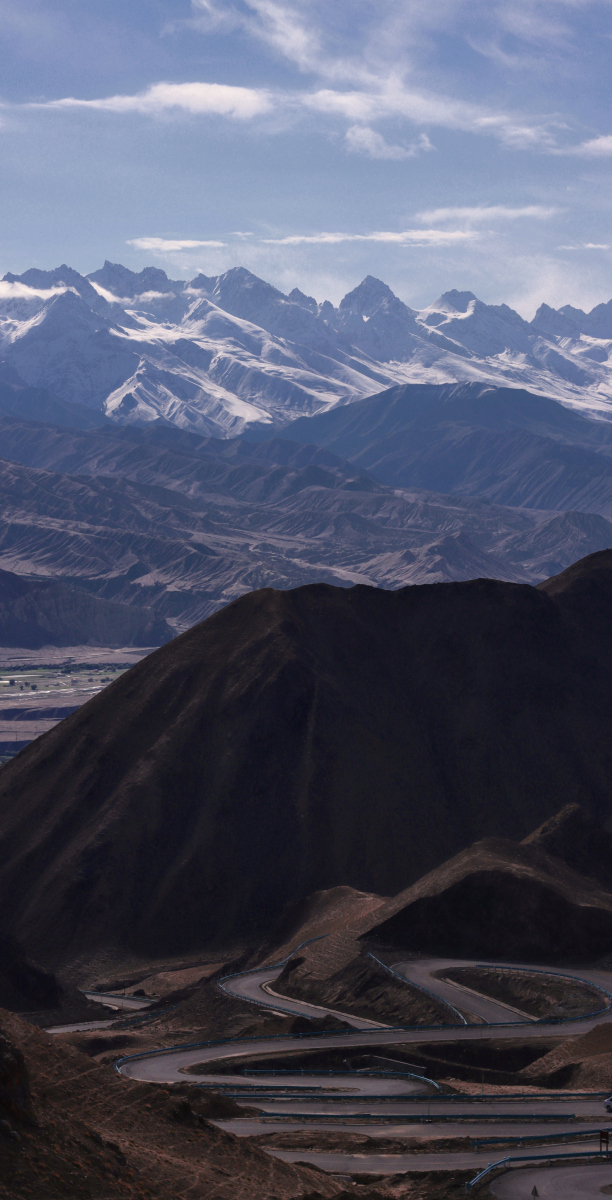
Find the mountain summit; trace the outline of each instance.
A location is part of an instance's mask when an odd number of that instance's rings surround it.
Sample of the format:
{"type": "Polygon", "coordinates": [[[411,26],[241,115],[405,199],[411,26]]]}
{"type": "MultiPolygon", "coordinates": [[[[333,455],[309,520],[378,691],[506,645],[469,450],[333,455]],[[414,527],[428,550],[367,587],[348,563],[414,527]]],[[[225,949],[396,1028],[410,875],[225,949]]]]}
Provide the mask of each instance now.
{"type": "Polygon", "coordinates": [[[0,900],[7,929],[49,967],[72,954],[118,943],[139,953],[155,946],[157,954],[268,932],[287,903],[336,884],[392,895],[478,837],[522,837],[557,811],[560,797],[590,806],[603,819],[610,813],[608,749],[612,735],[612,550],[583,561],[539,588],[486,580],[384,591],[362,586],[346,589],[320,584],[283,592],[267,588],[246,595],[152,654],[11,761],[0,774],[2,812],[0,900]]]}
{"type": "Polygon", "coordinates": [[[296,288],[287,295],[241,266],[217,276],[198,275],[190,281],[169,279],[162,269],[148,266],[137,272],[108,261],[85,277],[65,264],[47,271],[36,268],[3,277],[6,284],[20,285],[0,298],[0,355],[24,385],[51,388],[64,400],[87,405],[117,423],[139,424],[161,419],[205,435],[234,436],[248,429],[277,431],[300,416],[313,415],[375,393],[397,383],[418,382],[445,383],[474,381],[529,389],[601,417],[606,415],[606,398],[612,397],[612,377],[608,360],[612,330],[612,300],[587,313],[567,305],[558,311],[542,305],[530,324],[506,304],[486,305],[471,292],[452,289],[419,313],[407,305],[383,282],[369,275],[336,305],[309,297],[296,288]]]}

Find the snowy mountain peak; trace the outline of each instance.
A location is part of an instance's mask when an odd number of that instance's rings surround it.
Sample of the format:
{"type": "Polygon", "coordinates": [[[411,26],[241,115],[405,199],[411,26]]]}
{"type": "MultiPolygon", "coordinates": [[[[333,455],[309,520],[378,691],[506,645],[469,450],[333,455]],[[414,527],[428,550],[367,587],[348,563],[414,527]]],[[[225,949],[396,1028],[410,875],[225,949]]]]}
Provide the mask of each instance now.
{"type": "Polygon", "coordinates": [[[8,273],[3,277],[3,282],[17,282],[35,290],[47,290],[61,287],[72,288],[99,312],[106,306],[106,302],[99,295],[88,279],[66,264],[47,271],[35,268],[29,269],[20,275],[8,273]]]}
{"type": "Polygon", "coordinates": [[[325,320],[333,320],[336,315],[336,310],[329,300],[324,300],[318,307],[318,312],[320,317],[325,320]]]}
{"type": "Polygon", "coordinates": [[[597,306],[588,314],[568,305],[558,311],[543,304],[530,324],[506,304],[486,305],[469,291],[449,290],[427,309],[415,314],[383,281],[369,275],[335,307],[328,300],[320,304],[297,288],[287,295],[241,266],[214,277],[199,274],[189,282],[172,280],[158,267],[145,267],[139,273],[109,261],[86,278],[64,264],[50,271],[32,269],[19,276],[7,273],[0,303],[0,354],[21,380],[102,412],[123,423],[145,423],[161,418],[183,428],[227,438],[257,424],[280,429],[292,420],[376,393],[396,383],[462,383],[525,388],[612,420],[612,301],[597,306]]]}
{"type": "Polygon", "coordinates": [[[191,289],[196,290],[200,290],[212,293],[218,277],[209,277],[201,273],[199,275],[190,280],[187,286],[191,289]]]}
{"type": "Polygon", "coordinates": [[[588,326],[582,331],[593,337],[606,339],[612,337],[612,300],[606,303],[602,303],[593,308],[588,315],[588,326]]]}
{"type": "MultiPolygon", "coordinates": [[[[571,318],[575,322],[577,326],[580,326],[581,322],[587,319],[587,314],[582,309],[578,309],[568,304],[563,306],[559,309],[557,311],[571,318]]],[[[549,306],[540,306],[544,308],[549,306]]]]}
{"type": "Polygon", "coordinates": [[[263,302],[268,303],[272,300],[286,300],[285,296],[277,289],[243,267],[235,267],[217,277],[213,295],[223,301],[232,298],[240,297],[243,304],[259,303],[263,302]]]}
{"type": "Polygon", "coordinates": [[[21,275],[15,275],[9,272],[3,277],[3,281],[14,282],[19,282],[29,287],[37,289],[44,290],[60,286],[75,287],[78,291],[80,286],[86,286],[86,279],[72,268],[65,264],[50,270],[43,270],[35,268],[30,268],[21,275]]]}
{"type": "Polygon", "coordinates": [[[544,304],[540,306],[532,323],[533,327],[545,334],[562,337],[576,337],[582,334],[595,339],[612,339],[612,300],[595,306],[588,314],[582,310],[567,304],[556,310],[544,304]]]}
{"type": "Polygon", "coordinates": [[[538,309],[531,323],[532,327],[545,336],[562,337],[575,337],[580,335],[580,328],[570,314],[560,310],[556,310],[543,302],[538,309]]]}
{"type": "Polygon", "coordinates": [[[345,295],[339,306],[339,312],[349,311],[362,316],[370,316],[386,301],[396,301],[397,299],[391,289],[383,282],[369,274],[355,289],[345,295]]]}
{"type": "Polygon", "coordinates": [[[155,267],[146,267],[137,274],[122,265],[105,260],[104,265],[101,269],[88,274],[87,279],[110,292],[115,296],[133,298],[149,292],[165,293],[184,288],[184,281],[171,281],[164,271],[155,267]]]}
{"type": "Polygon", "coordinates": [[[477,297],[470,291],[459,291],[455,289],[451,289],[441,295],[435,303],[430,306],[430,310],[440,312],[459,313],[466,314],[471,302],[477,301],[477,297]]]}
{"type": "Polygon", "coordinates": [[[306,295],[296,287],[288,294],[287,299],[293,303],[295,303],[305,308],[314,313],[316,313],[318,308],[316,300],[312,297],[306,295]]]}

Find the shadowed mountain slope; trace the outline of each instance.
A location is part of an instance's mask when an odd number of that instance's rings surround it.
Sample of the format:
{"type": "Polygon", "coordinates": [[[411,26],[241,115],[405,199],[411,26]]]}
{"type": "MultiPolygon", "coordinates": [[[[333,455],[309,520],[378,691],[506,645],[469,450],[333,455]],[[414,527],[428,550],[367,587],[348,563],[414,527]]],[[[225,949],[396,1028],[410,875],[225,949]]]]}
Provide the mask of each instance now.
{"type": "Polygon", "coordinates": [[[608,605],[590,605],[588,581],[593,572],[612,601],[612,552],[585,560],[547,590],[487,580],[407,588],[397,592],[313,585],[286,592],[264,589],[241,598],[148,657],[13,760],[0,771],[0,900],[8,928],[48,966],[83,948],[119,943],[136,948],[185,948],[271,929],[285,904],[315,890],[341,884],[389,896],[482,835],[520,838],[566,802],[590,802],[596,816],[609,814],[612,633],[608,605]]]}
{"type": "MultiPolygon", "coordinates": [[[[85,1053],[59,1036],[51,1036],[18,1016],[0,1009],[0,1118],[9,1118],[2,1128],[0,1197],[4,1200],[62,1200],[128,1200],[145,1195],[156,1200],[175,1200],[188,1196],[218,1200],[319,1200],[343,1193],[343,1184],[324,1172],[276,1159],[246,1139],[216,1127],[206,1118],[235,1115],[231,1101],[207,1094],[188,1083],[166,1087],[121,1077],[105,1063],[92,1058],[93,1046],[80,1038],[85,1053]],[[12,1124],[18,1127],[16,1143],[9,1138],[12,1124]]],[[[116,1051],[130,1042],[129,1035],[111,1037],[110,1046],[116,1051]]]]}
{"type": "Polygon", "coordinates": [[[0,934],[0,1007],[15,1011],[28,1011],[52,1009],[59,1007],[61,1000],[61,990],[54,976],[44,971],[26,959],[20,946],[14,939],[0,934]]]}
{"type": "Polygon", "coordinates": [[[0,644],[5,647],[20,647],[36,649],[46,645],[63,646],[84,645],[115,646],[155,646],[169,641],[174,634],[169,625],[150,610],[97,598],[80,589],[52,580],[29,580],[11,572],[0,570],[0,644]]]}
{"type": "Polygon", "coordinates": [[[612,427],[605,421],[593,422],[547,398],[516,388],[494,387],[481,383],[397,386],[373,396],[291,424],[285,434],[295,440],[314,441],[371,473],[379,482],[396,487],[418,487],[485,497],[498,504],[545,509],[569,508],[603,514],[612,513],[612,427]]]}
{"type": "Polygon", "coordinates": [[[75,429],[89,430],[111,424],[103,414],[79,404],[65,401],[43,388],[25,386],[15,374],[15,379],[0,361],[0,412],[11,415],[18,418],[53,423],[60,426],[69,426],[75,429]]]}
{"type": "MultiPolygon", "coordinates": [[[[272,934],[257,952],[256,961],[275,963],[287,958],[297,946],[274,989],[297,999],[315,1002],[326,994],[332,1007],[343,1009],[347,999],[357,1003],[361,993],[371,1007],[361,1015],[376,1018],[382,1010],[376,998],[380,980],[376,958],[392,964],[401,951],[500,958],[549,962],[597,957],[612,948],[612,893],[608,882],[611,836],[582,805],[569,804],[520,843],[504,838],[488,838],[474,844],[393,897],[375,896],[340,887],[312,895],[288,907],[272,934]],[[333,988],[342,989],[344,1000],[341,1004],[333,988]]],[[[417,1018],[413,1010],[408,1023],[417,1018]]]]}
{"type": "Polygon", "coordinates": [[[536,850],[542,849],[546,854],[559,858],[576,871],[597,882],[607,891],[612,891],[612,835],[582,810],[580,805],[568,805],[524,840],[522,844],[536,850]]]}
{"type": "Polygon", "coordinates": [[[504,838],[486,838],[467,849],[394,898],[390,906],[396,909],[394,914],[369,930],[367,936],[413,951],[466,957],[481,956],[524,962],[549,963],[565,959],[588,962],[612,949],[612,896],[596,882],[576,872],[560,858],[547,853],[532,837],[519,844],[504,838]]]}

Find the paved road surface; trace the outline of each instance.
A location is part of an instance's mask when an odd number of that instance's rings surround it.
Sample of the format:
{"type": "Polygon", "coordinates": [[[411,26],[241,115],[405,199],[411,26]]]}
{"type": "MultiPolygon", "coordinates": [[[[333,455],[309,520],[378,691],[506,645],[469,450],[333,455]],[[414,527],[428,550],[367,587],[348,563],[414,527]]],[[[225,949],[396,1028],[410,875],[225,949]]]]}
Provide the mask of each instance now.
{"type": "MultiPolygon", "coordinates": [[[[95,992],[84,992],[83,995],[88,999],[101,1004],[118,1012],[145,1009],[150,1007],[154,1001],[150,999],[112,994],[95,992]]],[[[50,1027],[44,1031],[51,1034],[85,1031],[106,1028],[112,1026],[118,1018],[108,1020],[88,1021],[50,1027]]]]}
{"type": "Polygon", "coordinates": [[[87,991],[82,994],[91,1001],[97,1002],[112,1008],[124,1010],[130,1010],[148,1008],[154,1003],[153,999],[109,993],[102,993],[95,991],[87,991]]]}
{"type": "Polygon", "coordinates": [[[533,1017],[446,980],[434,978],[434,972],[455,967],[464,967],[474,965],[463,960],[433,959],[424,961],[420,960],[403,961],[393,964],[393,969],[407,980],[432,992],[452,1005],[488,1023],[506,1023],[511,1022],[532,1023],[533,1017]]]}
{"type": "Polygon", "coordinates": [[[375,1029],[387,1027],[380,1023],[289,998],[266,990],[266,986],[274,982],[282,969],[277,966],[231,977],[223,981],[223,989],[230,995],[274,1007],[274,1001],[278,1001],[277,1011],[289,1012],[310,1017],[326,1017],[331,1013],[357,1029],[375,1029]]]}
{"type": "MultiPolygon", "coordinates": [[[[516,1169],[493,1181],[489,1186],[494,1195],[501,1200],[530,1200],[535,1186],[538,1194],[543,1200],[585,1200],[589,1197],[600,1197],[606,1194],[612,1194],[612,1163],[603,1165],[594,1162],[590,1165],[516,1169]]],[[[479,1195],[476,1189],[474,1196],[479,1195]]]]}
{"type": "MultiPolygon", "coordinates": [[[[280,1130],[320,1128],[364,1132],[372,1136],[411,1135],[486,1137],[538,1133],[575,1133],[583,1121],[587,1128],[608,1123],[601,1098],[530,1097],[520,1100],[510,1097],[434,1099],[423,1096],[425,1084],[415,1081],[372,1076],[262,1075],[257,1077],[238,1075],[188,1075],[186,1079],[240,1089],[245,1104],[253,1104],[255,1098],[244,1089],[247,1084],[259,1093],[255,1101],[262,1114],[262,1118],[218,1123],[221,1127],[245,1134],[271,1131],[280,1130]],[[359,1113],[394,1118],[385,1124],[366,1123],[359,1113]],[[418,1116],[446,1115],[455,1119],[421,1124],[418,1116]],[[291,1114],[308,1114],[313,1119],[301,1124],[291,1121],[291,1114]],[[342,1118],[342,1123],[318,1120],[326,1115],[342,1118]],[[532,1120],[535,1115],[557,1117],[549,1122],[532,1120]],[[581,1122],[568,1122],[568,1114],[575,1114],[581,1122]],[[277,1095],[281,1088],[289,1093],[277,1095]]],[[[591,1017],[562,1026],[541,1024],[492,1000],[436,979],[435,973],[450,967],[475,964],[460,960],[436,959],[402,962],[393,969],[489,1025],[479,1024],[400,1030],[346,1016],[356,1031],[303,1038],[287,1037],[172,1050],[125,1062],[119,1067],[123,1074],[146,1081],[185,1082],[184,1067],[234,1058],[239,1071],[241,1059],[257,1054],[269,1056],[311,1049],[344,1049],[351,1051],[424,1043],[557,1036],[562,1039],[587,1032],[606,1016],[591,1017]]],[[[290,1161],[310,1161],[330,1171],[387,1173],[399,1171],[482,1167],[504,1154],[491,1147],[472,1152],[424,1155],[370,1155],[308,1151],[269,1151],[290,1161]]],[[[275,1001],[262,987],[273,983],[282,968],[276,966],[233,978],[222,985],[234,995],[270,1006],[275,1001]]],[[[281,997],[278,1005],[304,1015],[326,1014],[329,1010],[281,997]]],[[[580,971],[581,977],[612,991],[612,972],[580,971]]],[[[576,1143],[577,1149],[598,1148],[598,1144],[576,1143]]],[[[593,1166],[580,1168],[590,1180],[593,1166]]],[[[538,1180],[548,1172],[535,1168],[538,1180]]],[[[516,1156],[526,1151],[515,1148],[516,1156]]],[[[508,1191],[508,1197],[522,1194],[508,1191]]]]}
{"type": "MultiPolygon", "coordinates": [[[[303,1161],[314,1164],[326,1171],[351,1174],[358,1173],[392,1174],[407,1171],[456,1170],[473,1169],[475,1174],[496,1157],[489,1152],[455,1152],[423,1154],[385,1154],[381,1155],[333,1152],[285,1151],[266,1148],[267,1152],[287,1162],[303,1161]]],[[[497,1190],[505,1180],[514,1189],[505,1191],[495,1190],[495,1196],[520,1200],[530,1200],[531,1190],[535,1183],[541,1195],[559,1200],[568,1196],[600,1195],[600,1191],[564,1191],[554,1190],[542,1191],[540,1181],[549,1174],[557,1174],[553,1168],[541,1168],[526,1172],[512,1170],[495,1185],[497,1190]],[[514,1175],[525,1177],[515,1182],[514,1175]]],[[[590,1164],[585,1166],[559,1169],[559,1174],[574,1172],[574,1187],[578,1182],[581,1174],[587,1178],[597,1168],[590,1164]]],[[[605,1183],[612,1183],[612,1163],[598,1169],[606,1173],[605,1183]]],[[[574,1146],[577,1151],[597,1149],[596,1145],[583,1144],[574,1146]]],[[[563,1149],[570,1152],[573,1146],[569,1145],[563,1149]]],[[[478,1191],[474,1190],[474,1197],[478,1198],[478,1191]]]]}
{"type": "Polygon", "coordinates": [[[115,1024],[115,1019],[98,1021],[86,1022],[56,1026],[44,1029],[47,1034],[56,1034],[72,1032],[87,1031],[94,1029],[101,1029],[110,1027],[115,1024]]]}
{"type": "MultiPolygon", "coordinates": [[[[437,978],[435,974],[455,968],[479,966],[479,960],[468,960],[441,958],[403,961],[392,965],[394,970],[408,980],[435,993],[455,1006],[480,1018],[491,1024],[513,1022],[533,1023],[534,1018],[511,1007],[453,983],[437,978]]],[[[546,975],[562,975],[571,974],[612,993],[612,973],[600,970],[556,968],[545,967],[546,975]]],[[[519,963],[499,964],[512,969],[534,971],[533,964],[523,964],[519,963]]],[[[600,1001],[602,1006],[610,1002],[603,994],[600,1001]]],[[[594,1003],[594,1008],[600,1007],[594,1003]]]]}
{"type": "MultiPolygon", "coordinates": [[[[449,1131],[449,1123],[435,1120],[436,1109],[432,1109],[432,1119],[421,1124],[414,1113],[417,1107],[414,1103],[410,1107],[405,1104],[405,1114],[396,1121],[384,1119],[379,1122],[360,1122],[357,1115],[345,1126],[342,1120],[332,1122],[314,1119],[306,1123],[287,1119],[281,1123],[273,1119],[267,1121],[261,1118],[238,1118],[214,1122],[219,1126],[238,1136],[250,1136],[280,1132],[300,1132],[325,1131],[329,1133],[353,1133],[374,1138],[396,1137],[401,1138],[435,1138],[453,1136],[464,1136],[474,1139],[488,1139],[501,1135],[499,1129],[483,1118],[452,1126],[449,1131]]],[[[598,1114],[587,1122],[568,1122],[561,1113],[558,1123],[530,1122],[527,1130],[520,1120],[512,1125],[512,1137],[518,1138],[522,1132],[531,1136],[546,1136],[553,1132],[561,1134],[566,1133],[570,1144],[582,1127],[590,1130],[599,1126],[598,1114]]],[[[512,1153],[530,1153],[529,1149],[519,1149],[518,1142],[514,1149],[498,1150],[495,1145],[485,1147],[488,1162],[512,1153]]],[[[264,1110],[279,1110],[279,1105],[259,1100],[256,1105],[264,1110]]],[[[557,1149],[562,1153],[566,1147],[563,1142],[557,1149]]],[[[584,1149],[591,1149],[584,1139],[583,1144],[584,1149]]],[[[354,1111],[360,1107],[355,1103],[354,1111]]],[[[384,1116],[389,1116],[381,1109],[384,1116]]]]}
{"type": "MultiPolygon", "coordinates": [[[[295,1053],[306,1048],[306,1043],[290,1037],[283,1037],[268,1041],[243,1041],[238,1044],[225,1044],[153,1054],[123,1063],[121,1073],[133,1078],[150,1082],[193,1082],[212,1083],[217,1080],[225,1085],[230,1084],[253,1087],[261,1086],[261,1082],[242,1075],[184,1074],[185,1068],[199,1064],[249,1057],[256,1053],[295,1053]]],[[[296,1075],[276,1077],[273,1081],[276,1090],[291,1086],[301,1089],[305,1087],[333,1089],[334,1092],[346,1092],[348,1096],[374,1095],[384,1090],[390,1095],[414,1094],[423,1093],[424,1085],[416,1081],[396,1079],[388,1080],[385,1087],[381,1087],[381,1079],[373,1076],[351,1076],[348,1082],[342,1077],[296,1075]]],[[[331,1041],[342,1048],[347,1044],[344,1039],[358,1036],[341,1034],[330,1039],[308,1037],[307,1047],[327,1047],[331,1041]]],[[[268,1077],[264,1084],[269,1087],[271,1081],[268,1077]]]]}

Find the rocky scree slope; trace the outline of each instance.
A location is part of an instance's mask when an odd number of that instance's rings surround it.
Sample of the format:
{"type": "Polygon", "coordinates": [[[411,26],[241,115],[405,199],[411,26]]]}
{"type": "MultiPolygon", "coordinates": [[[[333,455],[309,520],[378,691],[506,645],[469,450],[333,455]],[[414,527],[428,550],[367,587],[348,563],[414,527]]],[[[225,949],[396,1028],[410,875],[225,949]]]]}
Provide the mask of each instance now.
{"type": "Polygon", "coordinates": [[[48,966],[81,951],[115,943],[137,950],[178,951],[235,937],[261,939],[289,901],[338,883],[389,896],[480,837],[520,837],[557,811],[559,797],[590,804],[596,816],[609,812],[612,553],[603,551],[537,588],[486,580],[383,591],[360,586],[346,590],[319,584],[281,593],[267,588],[242,598],[149,656],[0,770],[0,899],[8,928],[48,966]]]}
{"type": "Polygon", "coordinates": [[[254,1194],[264,1200],[304,1200],[309,1196],[329,1197],[342,1191],[342,1184],[308,1167],[281,1162],[245,1140],[219,1128],[206,1119],[214,1105],[197,1089],[186,1084],[174,1089],[120,1078],[112,1067],[101,1065],[59,1037],[51,1037],[13,1014],[0,1010],[0,1115],[8,1114],[9,1130],[0,1126],[0,1197],[4,1200],[25,1200],[33,1195],[56,1200],[68,1195],[76,1200],[111,1200],[145,1194],[159,1200],[174,1200],[188,1196],[213,1196],[219,1200],[250,1200],[254,1194]]]}

